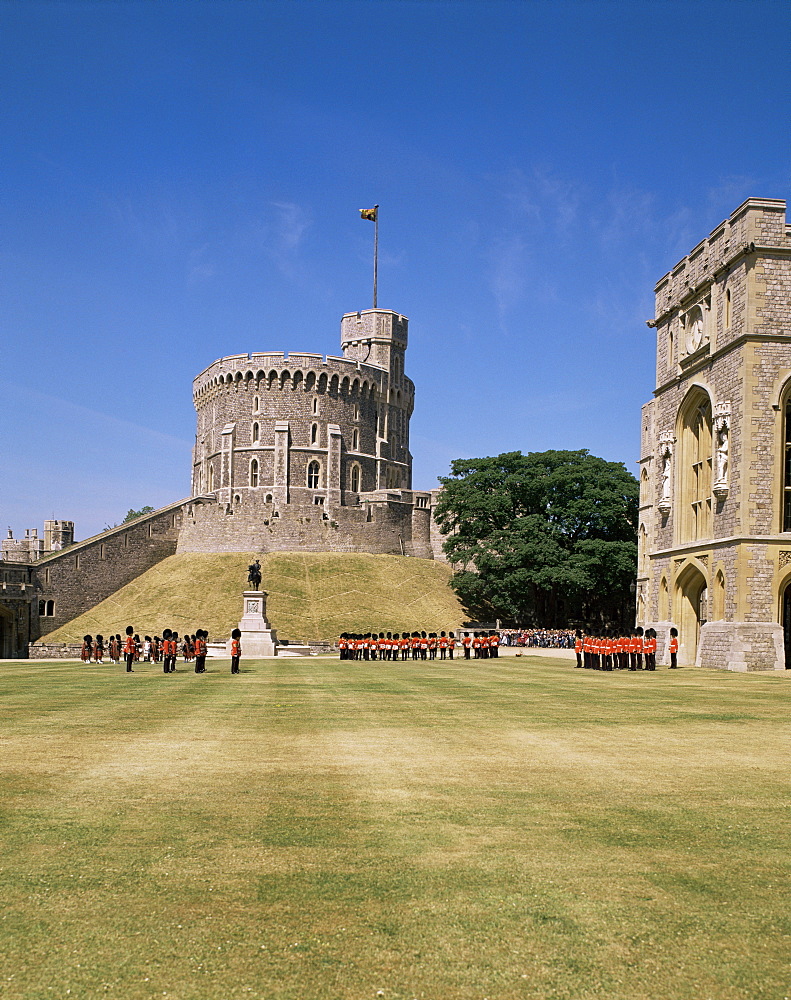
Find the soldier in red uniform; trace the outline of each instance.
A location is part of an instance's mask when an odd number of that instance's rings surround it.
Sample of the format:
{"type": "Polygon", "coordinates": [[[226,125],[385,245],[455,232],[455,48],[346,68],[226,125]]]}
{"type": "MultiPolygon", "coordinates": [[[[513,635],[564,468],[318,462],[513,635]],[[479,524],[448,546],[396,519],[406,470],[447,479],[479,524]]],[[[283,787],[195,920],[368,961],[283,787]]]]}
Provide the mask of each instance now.
{"type": "Polygon", "coordinates": [[[635,631],[636,633],[636,670],[643,670],[643,655],[645,646],[644,631],[642,627],[638,626],[635,631]]]}
{"type": "Polygon", "coordinates": [[[124,656],[126,664],[126,672],[133,672],[132,664],[135,662],[136,644],[134,636],[134,627],[130,625],[126,629],[126,638],[124,646],[124,656]]]}
{"type": "Polygon", "coordinates": [[[489,633],[489,658],[499,658],[499,651],[500,637],[498,632],[494,631],[489,633]]]}
{"type": "Polygon", "coordinates": [[[647,670],[656,671],[656,654],[657,644],[656,631],[652,628],[647,631],[650,632],[648,650],[647,670]]]}
{"type": "Polygon", "coordinates": [[[208,634],[205,630],[199,629],[195,635],[195,673],[201,673],[205,672],[205,664],[207,649],[206,639],[208,634]]]}
{"type": "Polygon", "coordinates": [[[575,642],[576,668],[582,668],[583,663],[582,659],[583,647],[583,637],[581,629],[577,629],[575,635],[575,642]]]}
{"type": "Polygon", "coordinates": [[[674,626],[670,630],[670,641],[669,645],[670,661],[670,669],[677,669],[677,656],[679,643],[678,642],[678,631],[674,626]]]}
{"type": "Polygon", "coordinates": [[[240,673],[241,642],[240,644],[241,634],[240,629],[236,628],[232,631],[231,654],[231,673],[236,674],[240,673]]]}

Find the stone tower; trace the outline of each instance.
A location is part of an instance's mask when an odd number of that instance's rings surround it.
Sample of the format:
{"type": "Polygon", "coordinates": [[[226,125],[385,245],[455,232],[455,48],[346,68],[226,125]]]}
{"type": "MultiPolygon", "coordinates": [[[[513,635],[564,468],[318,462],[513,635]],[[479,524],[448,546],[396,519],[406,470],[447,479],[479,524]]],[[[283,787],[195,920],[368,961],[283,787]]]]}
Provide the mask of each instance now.
{"type": "Polygon", "coordinates": [[[409,423],[414,407],[414,383],[403,373],[408,337],[408,318],[391,310],[371,309],[344,315],[341,320],[341,357],[299,352],[238,354],[221,358],[202,372],[192,384],[197,420],[192,476],[192,495],[179,537],[179,551],[329,551],[390,553],[433,558],[438,545],[431,532],[431,493],[412,491],[412,460],[409,448],[409,423]]]}
{"type": "Polygon", "coordinates": [[[654,326],[657,340],[657,372],[654,399],[642,408],[637,623],[656,627],[662,654],[672,624],[680,631],[679,662],[737,670],[780,669],[791,664],[791,228],[786,224],[784,200],[748,199],[657,283],[654,326]]]}

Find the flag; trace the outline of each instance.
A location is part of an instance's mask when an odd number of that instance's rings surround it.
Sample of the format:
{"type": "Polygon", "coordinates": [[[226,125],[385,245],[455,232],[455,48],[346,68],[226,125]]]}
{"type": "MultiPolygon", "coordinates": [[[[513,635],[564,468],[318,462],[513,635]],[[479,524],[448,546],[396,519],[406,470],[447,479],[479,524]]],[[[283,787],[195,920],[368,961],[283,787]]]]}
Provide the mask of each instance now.
{"type": "Polygon", "coordinates": [[[378,205],[371,209],[359,209],[362,220],[377,221],[378,205]]]}

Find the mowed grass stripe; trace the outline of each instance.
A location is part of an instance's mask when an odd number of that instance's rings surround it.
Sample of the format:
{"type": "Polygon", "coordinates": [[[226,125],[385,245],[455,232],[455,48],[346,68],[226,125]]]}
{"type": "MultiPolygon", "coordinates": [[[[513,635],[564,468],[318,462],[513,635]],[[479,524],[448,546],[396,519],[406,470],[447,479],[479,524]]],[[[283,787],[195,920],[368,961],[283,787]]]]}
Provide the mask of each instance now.
{"type": "Polygon", "coordinates": [[[785,996],[791,931],[785,898],[791,835],[788,822],[789,685],[785,676],[738,676],[693,670],[609,676],[577,671],[566,661],[528,657],[483,663],[352,663],[318,659],[246,662],[241,676],[232,678],[221,661],[199,678],[182,667],[171,677],[143,664],[131,678],[117,668],[62,664],[2,664],[0,696],[9,709],[2,759],[2,943],[5,996],[223,997],[324,998],[390,997],[749,998],[785,996]]]}

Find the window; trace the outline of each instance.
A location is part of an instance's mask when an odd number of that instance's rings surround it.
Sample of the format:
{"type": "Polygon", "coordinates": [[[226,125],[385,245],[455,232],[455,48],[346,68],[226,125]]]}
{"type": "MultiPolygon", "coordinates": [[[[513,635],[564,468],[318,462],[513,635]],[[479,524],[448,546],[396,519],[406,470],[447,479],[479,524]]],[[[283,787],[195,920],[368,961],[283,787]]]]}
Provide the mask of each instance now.
{"type": "Polygon", "coordinates": [[[312,410],[313,414],[318,414],[318,397],[314,396],[312,402],[312,410]]]}
{"type": "Polygon", "coordinates": [[[251,487],[258,487],[259,483],[259,464],[257,459],[253,459],[250,464],[250,474],[249,478],[251,487]]]}
{"type": "Polygon", "coordinates": [[[307,471],[307,484],[308,488],[318,488],[320,483],[320,467],[318,461],[313,461],[309,463],[307,471]]]}
{"type": "Polygon", "coordinates": [[[353,432],[352,450],[356,452],[359,451],[359,432],[356,428],[353,432]]]}
{"type": "Polygon", "coordinates": [[[782,531],[791,531],[791,396],[786,400],[785,409],[784,448],[784,479],[783,502],[783,516],[782,531]]]}
{"type": "Polygon", "coordinates": [[[314,496],[313,501],[314,505],[320,506],[324,505],[325,498],[322,496],[314,496]]]}
{"type": "Polygon", "coordinates": [[[728,288],[725,295],[725,328],[729,329],[731,325],[731,290],[728,288]]]}
{"type": "Polygon", "coordinates": [[[38,612],[39,616],[44,616],[46,612],[46,602],[43,600],[39,600],[38,608],[39,608],[38,612]]]}
{"type": "Polygon", "coordinates": [[[725,620],[725,613],[726,587],[724,574],[720,568],[716,574],[715,579],[713,597],[713,620],[725,620]]]}
{"type": "Polygon", "coordinates": [[[659,597],[659,619],[662,621],[668,621],[670,618],[669,603],[669,591],[667,579],[663,574],[660,582],[659,597]]]}
{"type": "Polygon", "coordinates": [[[80,566],[80,556],[81,555],[77,554],[75,555],[75,559],[74,566],[75,564],[75,569],[79,570],[80,566]]]}
{"type": "Polygon", "coordinates": [[[312,444],[316,444],[318,441],[318,426],[315,422],[311,425],[310,442],[312,444]]]}
{"type": "Polygon", "coordinates": [[[106,547],[104,543],[101,543],[100,546],[99,556],[100,560],[106,560],[106,547]]]}
{"type": "Polygon", "coordinates": [[[260,407],[260,397],[256,394],[253,401],[253,412],[258,414],[260,407]]]}
{"type": "Polygon", "coordinates": [[[254,422],[252,426],[252,443],[255,444],[259,443],[260,433],[260,427],[258,422],[254,422]]]}
{"type": "Polygon", "coordinates": [[[350,481],[351,491],[355,493],[360,491],[360,465],[354,464],[351,469],[351,474],[350,481]]]}
{"type": "Polygon", "coordinates": [[[680,465],[681,479],[678,497],[679,505],[678,541],[691,541],[711,536],[712,488],[712,415],[710,399],[704,391],[698,390],[689,397],[682,410],[680,433],[680,465]]]}

